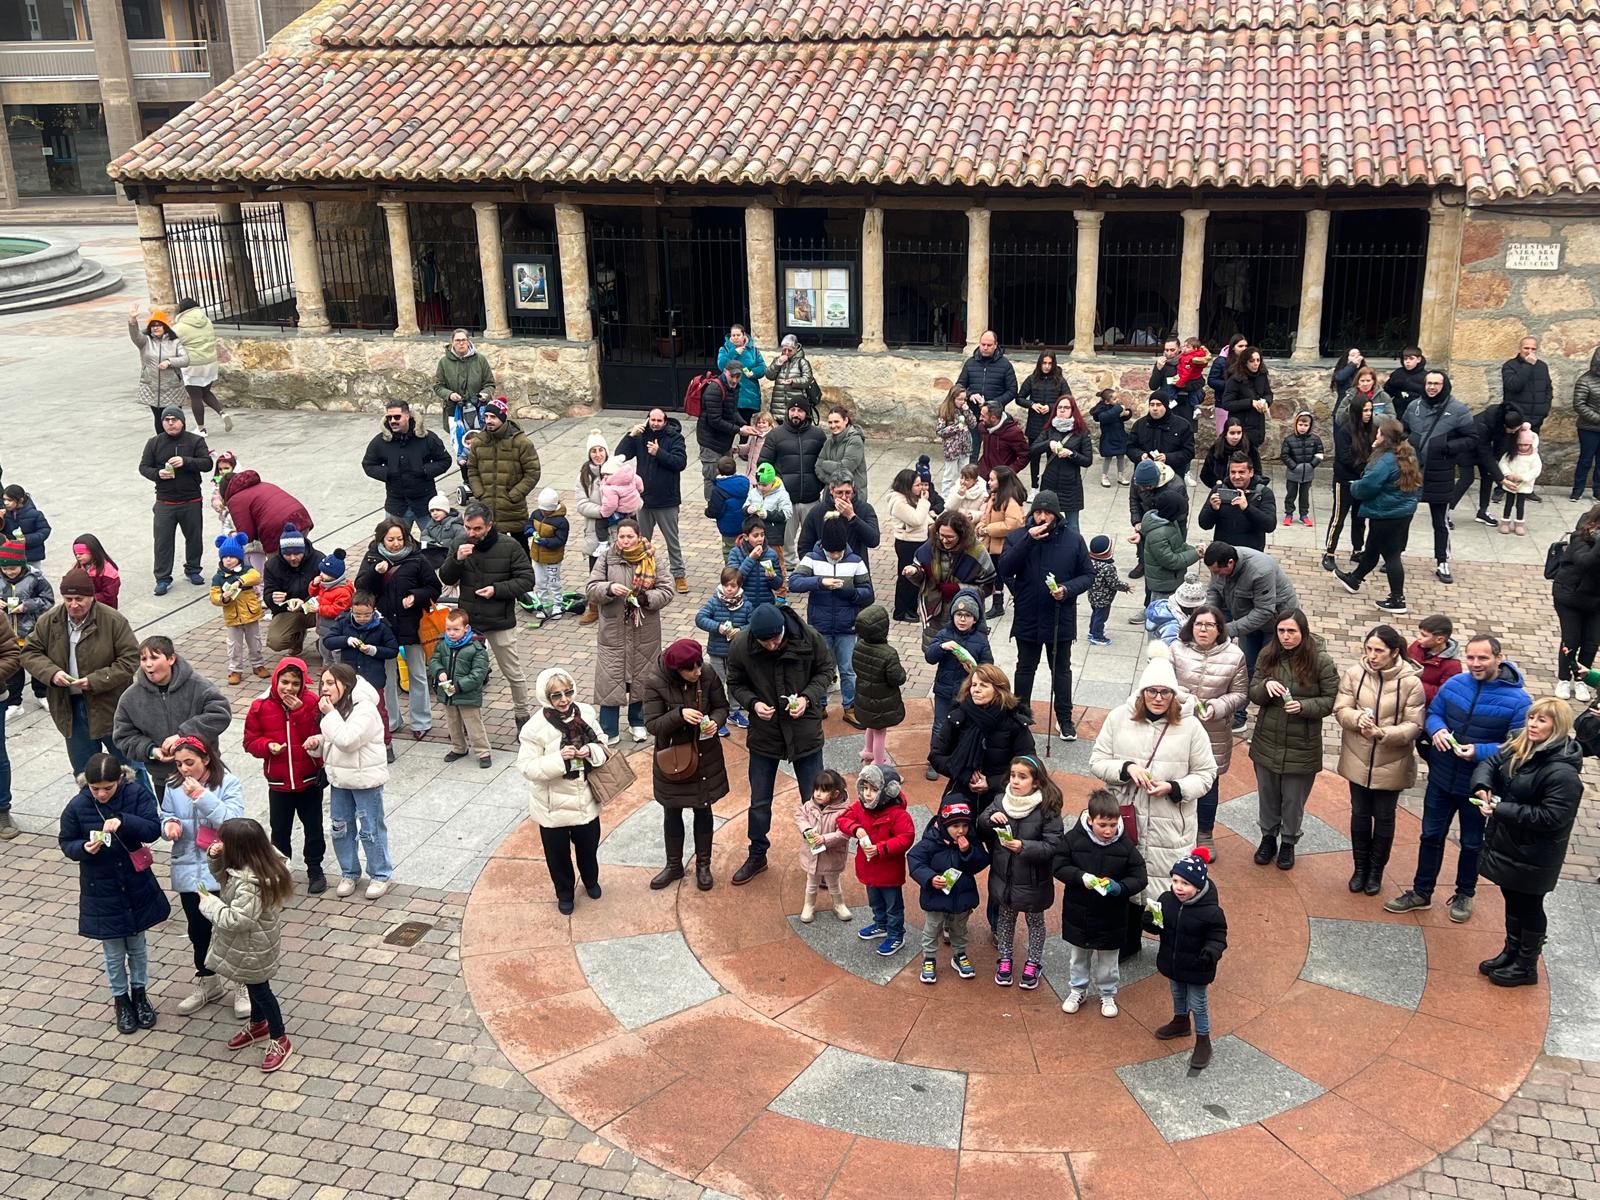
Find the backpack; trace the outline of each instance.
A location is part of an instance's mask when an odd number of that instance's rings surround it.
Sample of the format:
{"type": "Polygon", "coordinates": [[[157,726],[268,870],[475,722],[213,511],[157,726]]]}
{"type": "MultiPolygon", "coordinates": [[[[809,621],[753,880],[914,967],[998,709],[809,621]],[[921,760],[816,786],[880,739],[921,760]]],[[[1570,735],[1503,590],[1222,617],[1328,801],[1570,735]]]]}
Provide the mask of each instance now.
{"type": "Polygon", "coordinates": [[[706,385],[719,380],[719,372],[712,370],[695,377],[691,380],[686,390],[683,401],[683,411],[687,416],[700,417],[702,410],[702,395],[706,385]]]}
{"type": "Polygon", "coordinates": [[[1550,544],[1547,548],[1544,562],[1543,577],[1547,580],[1554,580],[1563,562],[1569,539],[1565,536],[1559,540],[1550,544]]]}
{"type": "Polygon", "coordinates": [[[807,401],[814,411],[822,399],[822,390],[814,375],[805,382],[804,394],[807,401]]]}

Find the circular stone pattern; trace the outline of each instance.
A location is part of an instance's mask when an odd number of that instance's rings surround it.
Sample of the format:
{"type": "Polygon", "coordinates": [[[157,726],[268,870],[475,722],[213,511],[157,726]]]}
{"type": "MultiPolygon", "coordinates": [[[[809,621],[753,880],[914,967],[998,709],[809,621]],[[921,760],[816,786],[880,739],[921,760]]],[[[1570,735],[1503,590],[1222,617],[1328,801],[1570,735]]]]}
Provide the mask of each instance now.
{"type": "MultiPolygon", "coordinates": [[[[792,777],[779,774],[768,872],[739,889],[728,882],[746,852],[743,797],[720,802],[713,891],[700,893],[691,881],[654,893],[645,884],[661,863],[660,811],[651,800],[647,757],[633,760],[641,781],[602,814],[602,897],[560,917],[532,823],[510,834],[482,874],[467,907],[460,953],[472,1002],[510,1061],[566,1113],[639,1157],[724,1193],[744,1197],[1006,1196],[1316,1198],[1359,1194],[1407,1173],[1471,1135],[1516,1091],[1540,1051],[1549,1009],[1547,988],[1491,989],[1475,966],[1500,948],[1503,915],[1498,888],[1483,886],[1470,924],[1451,925],[1443,907],[1401,917],[1382,912],[1382,899],[1348,893],[1347,785],[1329,772],[1317,778],[1295,869],[1254,866],[1254,775],[1242,742],[1221,782],[1215,879],[1229,924],[1229,945],[1210,993],[1215,1059],[1204,1073],[1187,1071],[1191,1041],[1159,1042],[1151,1033],[1172,1014],[1167,982],[1154,972],[1155,943],[1123,965],[1118,1017],[1106,1020],[1092,997],[1075,1016],[1061,1012],[1066,953],[1051,911],[1044,985],[1031,993],[992,983],[993,943],[979,914],[968,947],[979,977],[958,980],[942,947],[936,985],[919,982],[921,917],[915,883],[906,884],[907,948],[887,960],[854,933],[868,919],[862,887],[847,870],[844,893],[857,918],[841,923],[824,904],[808,926],[797,919],[805,892],[792,777]]],[[[919,832],[938,803],[940,783],[924,781],[930,705],[919,700],[889,740],[919,832]]],[[[1077,743],[1057,744],[1048,762],[1074,820],[1093,786],[1086,764],[1104,710],[1086,711],[1077,743]]],[[[1414,871],[1419,822],[1403,811],[1384,894],[1401,888],[1414,871]]],[[[829,760],[856,753],[860,736],[834,716],[827,723],[829,760]]],[[[739,736],[723,741],[735,786],[746,777],[739,736]]]]}

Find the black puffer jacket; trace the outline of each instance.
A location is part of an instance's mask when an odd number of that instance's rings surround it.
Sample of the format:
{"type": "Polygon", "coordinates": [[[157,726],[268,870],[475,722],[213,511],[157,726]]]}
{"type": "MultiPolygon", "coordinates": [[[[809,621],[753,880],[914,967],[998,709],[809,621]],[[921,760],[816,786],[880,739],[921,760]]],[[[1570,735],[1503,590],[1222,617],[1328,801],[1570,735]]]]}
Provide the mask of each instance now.
{"type": "Polygon", "coordinates": [[[1562,552],[1560,564],[1552,584],[1553,601],[1557,606],[1582,612],[1592,612],[1600,608],[1600,542],[1594,534],[1580,534],[1573,532],[1562,552]]]}
{"type": "Polygon", "coordinates": [[[707,808],[729,793],[729,784],[720,736],[701,737],[698,726],[685,723],[683,709],[699,709],[718,727],[725,725],[729,712],[729,699],[720,677],[706,663],[699,680],[691,684],[676,671],[668,668],[659,658],[641,682],[645,726],[654,739],[656,753],[670,746],[694,743],[699,747],[699,767],[694,777],[686,780],[670,780],[662,773],[658,757],[652,756],[654,799],[666,808],[707,808]]]}
{"type": "Polygon", "coordinates": [[[1054,415],[1056,406],[1061,397],[1071,395],[1071,388],[1059,366],[1054,376],[1036,376],[1032,374],[1022,381],[1016,396],[1016,402],[1023,411],[1024,432],[1030,446],[1037,442],[1054,415]],[[1039,413],[1032,410],[1033,404],[1042,404],[1048,407],[1048,412],[1039,413]]]}
{"type": "Polygon", "coordinates": [[[1503,402],[1518,409],[1526,420],[1537,426],[1549,415],[1553,404],[1553,383],[1548,364],[1541,359],[1531,364],[1526,362],[1518,355],[1504,362],[1501,369],[1503,402]]]}
{"type": "Polygon", "coordinates": [[[1259,447],[1266,442],[1267,414],[1253,408],[1257,399],[1265,400],[1269,406],[1274,398],[1268,370],[1264,365],[1254,374],[1235,375],[1230,369],[1224,389],[1218,403],[1229,415],[1238,418],[1252,444],[1259,447]]]}
{"type": "Polygon", "coordinates": [[[1573,399],[1577,429],[1587,431],[1600,431],[1600,347],[1592,355],[1587,371],[1578,377],[1574,384],[1573,399]]]}
{"type": "Polygon", "coordinates": [[[1423,469],[1423,483],[1418,496],[1419,501],[1435,503],[1447,502],[1453,497],[1458,465],[1475,463],[1478,451],[1478,439],[1472,415],[1462,402],[1453,398],[1447,376],[1438,397],[1430,398],[1425,395],[1407,408],[1402,423],[1423,469]]]}
{"type": "Polygon", "coordinates": [[[701,393],[701,411],[696,423],[696,440],[698,446],[723,454],[730,454],[735,439],[744,423],[737,409],[737,389],[728,384],[725,375],[720,375],[707,382],[701,393]]]}
{"type": "Polygon", "coordinates": [[[615,454],[634,460],[636,472],[643,484],[643,506],[647,508],[675,508],[681,504],[680,479],[689,462],[680,423],[674,418],[668,416],[662,430],[653,430],[647,424],[642,433],[636,435],[630,432],[619,441],[615,454]],[[651,455],[647,449],[652,442],[657,443],[657,452],[651,455]]]}
{"type": "Polygon", "coordinates": [[[986,805],[1004,791],[1009,779],[1010,763],[1016,756],[1035,753],[1035,741],[1031,730],[1019,710],[1013,709],[1000,722],[994,733],[985,740],[981,770],[989,784],[981,793],[971,789],[969,779],[956,780],[951,777],[951,757],[959,743],[961,731],[972,718],[973,701],[969,698],[958,703],[947,717],[930,749],[930,763],[938,773],[950,782],[950,787],[972,796],[975,810],[986,805]]]}
{"type": "Polygon", "coordinates": [[[304,557],[297,568],[284,561],[281,551],[268,556],[263,572],[263,601],[269,613],[276,614],[287,611],[286,604],[274,603],[273,595],[282,591],[288,599],[306,600],[309,596],[309,586],[318,576],[321,555],[308,540],[304,557]]]}
{"type": "Polygon", "coordinates": [[[389,625],[399,645],[420,645],[419,621],[431,605],[439,599],[442,589],[437,575],[418,549],[397,563],[390,563],[387,570],[380,573],[376,567],[383,559],[376,547],[369,547],[358,570],[355,585],[358,590],[371,592],[376,599],[378,611],[389,625]],[[408,608],[403,602],[408,595],[414,602],[408,608]]]}
{"type": "Polygon", "coordinates": [[[1119,819],[1117,839],[1106,846],[1096,842],[1087,829],[1088,815],[1086,811],[1064,834],[1054,860],[1054,876],[1063,883],[1062,938],[1077,947],[1099,950],[1120,949],[1126,937],[1130,898],[1144,891],[1148,883],[1147,867],[1136,846],[1125,836],[1119,819]],[[1118,882],[1120,893],[1105,896],[1085,885],[1082,878],[1085,873],[1118,882]]]}
{"type": "Polygon", "coordinates": [[[1402,365],[1397,367],[1390,375],[1382,388],[1394,402],[1396,415],[1402,418],[1407,407],[1425,395],[1424,387],[1425,377],[1428,371],[1427,361],[1424,356],[1414,370],[1408,370],[1402,365]]]}
{"type": "MultiPolygon", "coordinates": [[[[1158,452],[1164,455],[1164,462],[1179,476],[1184,476],[1195,455],[1194,427],[1181,416],[1169,409],[1159,421],[1149,414],[1134,423],[1131,430],[1132,455],[1137,459],[1158,452]]],[[[1244,425],[1248,434],[1251,426],[1245,421],[1244,425]]]]}
{"type": "Polygon", "coordinates": [[[789,606],[779,609],[785,625],[785,641],[776,652],[766,650],[749,636],[748,630],[739,630],[732,639],[726,668],[730,698],[750,715],[746,744],[748,752],[792,761],[820,750],[823,744],[822,720],[828,691],[837,674],[835,661],[826,641],[789,606]],[[798,719],[788,716],[784,697],[799,694],[807,698],[806,712],[798,719]],[[761,701],[778,710],[771,719],[759,718],[754,706],[761,701]]]}
{"type": "Polygon", "coordinates": [[[1162,976],[1181,983],[1207,985],[1215,980],[1218,962],[1228,944],[1226,919],[1219,902],[1215,880],[1208,880],[1206,889],[1185,905],[1169,889],[1158,898],[1163,918],[1156,968],[1162,976]]]}
{"type": "Polygon", "coordinates": [[[857,614],[853,628],[858,638],[852,660],[857,679],[854,711],[858,724],[864,728],[880,730],[892,728],[904,722],[906,715],[901,690],[907,681],[907,673],[895,649],[887,643],[890,626],[889,613],[881,604],[872,604],[857,614]]]}
{"type": "Polygon", "coordinates": [[[165,921],[171,909],[154,869],[135,870],[129,854],[144,845],[162,840],[156,800],[130,768],[124,768],[122,784],[107,802],[99,805],[85,785],[61,813],[58,838],[63,855],[79,864],[79,935],[100,940],[130,937],[165,921]],[[111,843],[91,854],[84,848],[90,830],[100,830],[107,818],[117,817],[122,822],[111,843]]]}
{"type": "Polygon", "coordinates": [[[1069,434],[1063,434],[1048,422],[1036,438],[1030,433],[1030,453],[1041,460],[1040,489],[1056,492],[1062,512],[1077,512],[1084,508],[1082,473],[1093,461],[1092,441],[1087,427],[1077,426],[1069,434]],[[1050,449],[1050,442],[1058,442],[1069,453],[1060,457],[1050,449]]]}
{"type": "Polygon", "coordinates": [[[815,472],[816,463],[826,440],[826,434],[808,418],[798,429],[786,419],[772,429],[763,441],[760,462],[772,464],[783,482],[793,504],[808,504],[816,502],[821,493],[822,485],[815,472]]]}
{"type": "Polygon", "coordinates": [[[363,471],[370,477],[385,484],[385,509],[392,513],[402,513],[409,507],[418,512],[425,511],[427,503],[436,492],[436,479],[451,469],[453,462],[438,435],[425,430],[418,414],[412,413],[410,423],[401,431],[392,431],[386,428],[370,441],[362,462],[363,471]]]}
{"type": "Polygon", "coordinates": [[[1479,868],[1481,875],[1511,892],[1549,894],[1557,884],[1582,795],[1582,750],[1575,739],[1563,738],[1539,748],[1514,772],[1509,767],[1509,752],[1503,749],[1477,766],[1470,781],[1473,794],[1484,788],[1501,798],[1486,826],[1479,868]]]}
{"type": "Polygon", "coordinates": [[[459,585],[459,605],[467,614],[475,631],[483,634],[516,628],[516,598],[535,589],[536,581],[531,560],[518,538],[491,528],[484,539],[477,543],[472,554],[461,560],[453,549],[438,572],[440,581],[447,585],[459,585]],[[495,593],[489,598],[478,597],[477,589],[492,585],[495,593]]]}
{"type": "MultiPolygon", "coordinates": [[[[1060,812],[1047,815],[1042,801],[1022,819],[1008,819],[1007,828],[1023,844],[1019,852],[997,844],[992,852],[989,891],[989,900],[1021,912],[1045,912],[1053,905],[1055,888],[1052,869],[1063,834],[1063,822],[1060,812]]],[[[996,798],[978,818],[986,833],[993,831],[993,815],[1004,813],[1001,798],[996,798]]]]}

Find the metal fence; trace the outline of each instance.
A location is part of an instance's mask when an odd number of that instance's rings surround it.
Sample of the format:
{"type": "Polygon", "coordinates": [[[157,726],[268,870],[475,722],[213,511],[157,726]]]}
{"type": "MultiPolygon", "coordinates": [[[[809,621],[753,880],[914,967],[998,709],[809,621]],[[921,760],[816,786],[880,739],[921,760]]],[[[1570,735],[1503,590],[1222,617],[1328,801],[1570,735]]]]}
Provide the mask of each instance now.
{"type": "Polygon", "coordinates": [[[336,329],[393,330],[397,324],[387,234],[381,214],[374,208],[367,223],[359,225],[316,225],[316,241],[322,273],[325,304],[330,325],[336,329]]]}
{"type": "Polygon", "coordinates": [[[851,268],[851,311],[856,317],[853,329],[829,329],[820,325],[795,331],[804,344],[855,348],[860,342],[861,280],[861,253],[859,232],[817,237],[779,236],[776,241],[777,265],[780,308],[783,302],[783,260],[847,263],[851,268]]]}
{"type": "Polygon", "coordinates": [[[1177,239],[1103,240],[1100,247],[1096,346],[1102,350],[1159,347],[1165,334],[1174,327],[1180,283],[1181,258],[1177,239]]]}
{"type": "Polygon", "coordinates": [[[1297,328],[1304,257],[1303,241],[1243,244],[1227,240],[1208,240],[1204,264],[1200,338],[1212,349],[1224,345],[1236,333],[1243,332],[1268,355],[1279,356],[1292,353],[1297,328]]]}
{"type": "Polygon", "coordinates": [[[890,347],[961,347],[965,342],[967,247],[965,239],[885,238],[883,247],[884,265],[884,340],[890,347]]]}
{"type": "MultiPolygon", "coordinates": [[[[1076,237],[1060,240],[1022,239],[992,242],[990,253],[989,323],[1005,346],[1012,347],[1067,349],[1074,337],[1077,276],[1076,237]]],[[[970,342],[979,331],[972,331],[966,337],[970,342]]]]}
{"type": "Polygon", "coordinates": [[[281,208],[277,204],[249,206],[238,221],[226,221],[211,217],[168,222],[166,240],[175,296],[195,298],[215,324],[294,326],[298,321],[286,232],[281,208]]]}
{"type": "Polygon", "coordinates": [[[545,282],[546,297],[544,309],[520,307],[512,300],[507,300],[508,323],[513,336],[565,336],[564,314],[559,303],[560,281],[560,265],[558,243],[553,231],[542,228],[532,228],[503,240],[502,251],[504,255],[535,255],[548,256],[552,262],[545,282]]]}
{"type": "Polygon", "coordinates": [[[412,204],[407,209],[413,250],[416,316],[421,333],[448,331],[459,326],[480,334],[485,326],[483,283],[475,225],[471,224],[472,210],[466,205],[412,204]]]}
{"type": "Polygon", "coordinates": [[[1401,349],[1418,338],[1426,252],[1426,242],[1420,238],[1410,241],[1378,242],[1330,241],[1325,273],[1323,319],[1319,351],[1323,356],[1338,357],[1354,346],[1361,348],[1368,357],[1397,357],[1401,349]]]}

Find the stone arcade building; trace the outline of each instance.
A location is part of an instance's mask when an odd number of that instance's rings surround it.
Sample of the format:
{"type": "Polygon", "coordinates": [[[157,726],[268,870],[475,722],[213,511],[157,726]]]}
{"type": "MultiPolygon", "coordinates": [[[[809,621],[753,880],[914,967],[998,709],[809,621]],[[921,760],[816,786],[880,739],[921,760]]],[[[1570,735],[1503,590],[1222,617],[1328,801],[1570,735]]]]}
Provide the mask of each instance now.
{"type": "Polygon", "coordinates": [[[267,403],[369,408],[389,397],[424,398],[445,330],[470,327],[520,412],[673,404],[737,320],[769,356],[784,332],[800,335],[829,397],[853,403],[869,426],[919,430],[979,332],[993,326],[1021,375],[1043,347],[1062,353],[1080,395],[1110,384],[1141,392],[1164,331],[1197,332],[1214,347],[1243,331],[1267,352],[1284,417],[1294,404],[1327,404],[1330,361],[1358,345],[1386,371],[1409,341],[1452,370],[1458,394],[1475,406],[1498,395],[1500,366],[1527,331],[1540,336],[1558,382],[1547,459],[1572,443],[1569,390],[1600,338],[1600,0],[1373,0],[1321,7],[1292,0],[1030,0],[873,5],[750,0],[709,8],[683,0],[328,0],[283,31],[260,57],[113,164],[112,174],[136,202],[153,297],[197,294],[223,327],[229,389],[267,403]],[[164,204],[217,203],[217,222],[166,223],[164,204]]]}

